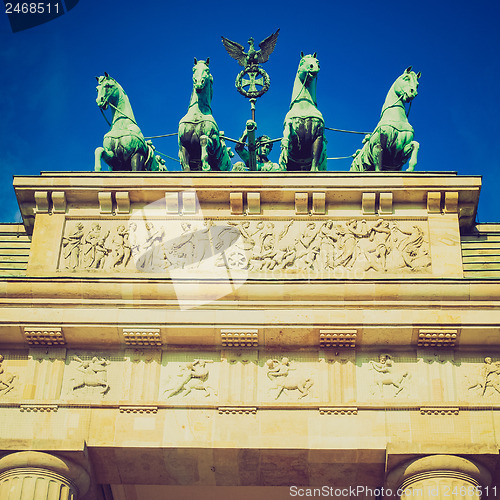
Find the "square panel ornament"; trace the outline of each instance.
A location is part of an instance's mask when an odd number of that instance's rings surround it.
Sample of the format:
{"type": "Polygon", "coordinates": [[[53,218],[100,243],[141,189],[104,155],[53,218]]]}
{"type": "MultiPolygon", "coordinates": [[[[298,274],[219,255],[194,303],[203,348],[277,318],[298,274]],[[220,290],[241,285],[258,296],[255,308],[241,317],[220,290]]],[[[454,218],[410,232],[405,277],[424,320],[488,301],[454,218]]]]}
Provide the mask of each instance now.
{"type": "Polygon", "coordinates": [[[417,394],[415,386],[418,382],[416,358],[410,354],[396,354],[385,352],[374,353],[365,353],[357,357],[357,364],[356,377],[358,401],[368,400],[369,401],[373,400],[389,402],[395,402],[415,398],[417,394]]]}
{"type": "Polygon", "coordinates": [[[264,402],[270,402],[282,404],[303,403],[318,401],[320,381],[318,352],[306,353],[293,352],[287,353],[261,352],[259,356],[258,400],[264,402]]]}
{"type": "Polygon", "coordinates": [[[220,354],[205,352],[192,352],[188,353],[180,352],[164,352],[162,356],[162,366],[160,379],[159,400],[164,403],[176,405],[212,403],[218,399],[219,392],[220,360],[220,354]]]}
{"type": "Polygon", "coordinates": [[[71,350],[67,353],[61,399],[99,402],[106,400],[118,400],[122,398],[123,392],[123,375],[125,367],[125,358],[120,353],[107,351],[100,352],[94,351],[71,350]]]}

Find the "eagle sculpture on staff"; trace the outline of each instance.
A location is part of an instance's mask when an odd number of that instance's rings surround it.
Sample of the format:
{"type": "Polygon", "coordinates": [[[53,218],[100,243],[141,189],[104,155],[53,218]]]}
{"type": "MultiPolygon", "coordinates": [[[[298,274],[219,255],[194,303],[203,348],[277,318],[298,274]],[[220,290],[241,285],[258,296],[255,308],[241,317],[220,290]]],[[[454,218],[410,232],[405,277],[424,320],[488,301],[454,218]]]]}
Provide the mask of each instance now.
{"type": "Polygon", "coordinates": [[[248,41],[249,49],[247,53],[244,51],[244,47],[238,43],[230,40],[222,36],[222,42],[226,50],[231,57],[238,61],[239,64],[244,67],[255,66],[267,62],[270,55],[274,50],[280,30],[278,29],[277,31],[261,41],[259,45],[260,49],[255,51],[254,44],[254,38],[250,37],[248,41]]]}

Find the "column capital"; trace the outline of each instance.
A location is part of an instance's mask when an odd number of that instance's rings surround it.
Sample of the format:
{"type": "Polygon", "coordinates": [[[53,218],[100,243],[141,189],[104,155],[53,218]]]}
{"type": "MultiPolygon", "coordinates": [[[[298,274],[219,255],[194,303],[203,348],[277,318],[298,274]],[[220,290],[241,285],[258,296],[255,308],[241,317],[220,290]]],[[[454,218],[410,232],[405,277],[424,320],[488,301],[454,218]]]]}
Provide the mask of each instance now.
{"type": "Polygon", "coordinates": [[[469,481],[476,482],[482,486],[490,486],[492,479],[491,475],[487,468],[480,464],[465,458],[453,455],[432,455],[408,461],[401,464],[389,472],[386,483],[388,488],[395,489],[399,488],[413,479],[417,480],[427,475],[451,476],[460,476],[469,481]]]}
{"type": "Polygon", "coordinates": [[[42,452],[34,451],[23,451],[7,454],[0,459],[0,477],[5,473],[23,469],[28,469],[46,471],[50,471],[62,476],[74,485],[78,491],[79,496],[83,496],[88,491],[90,484],[90,477],[86,470],[81,466],[66,458],[42,452]]]}

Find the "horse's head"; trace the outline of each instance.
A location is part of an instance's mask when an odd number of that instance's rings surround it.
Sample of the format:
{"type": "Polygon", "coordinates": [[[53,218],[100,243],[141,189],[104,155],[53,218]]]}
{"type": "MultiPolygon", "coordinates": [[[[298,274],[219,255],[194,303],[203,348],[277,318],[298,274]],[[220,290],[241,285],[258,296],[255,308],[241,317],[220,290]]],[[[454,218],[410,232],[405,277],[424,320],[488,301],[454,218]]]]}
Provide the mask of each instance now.
{"type": "Polygon", "coordinates": [[[410,102],[417,94],[418,85],[419,85],[418,79],[420,78],[421,74],[420,72],[416,74],[416,73],[412,71],[412,67],[410,65],[405,71],[396,81],[394,84],[394,90],[399,97],[401,98],[402,102],[410,102]]]}
{"type": "Polygon", "coordinates": [[[311,55],[305,55],[301,51],[301,59],[299,64],[298,73],[300,79],[303,83],[306,79],[311,80],[316,77],[320,69],[320,65],[315,53],[311,55]]]}
{"type": "Polygon", "coordinates": [[[207,58],[206,61],[200,60],[198,61],[195,57],[194,61],[193,74],[193,85],[195,90],[199,93],[205,89],[207,83],[213,84],[213,78],[210,72],[209,66],[210,58],[207,58]]]}
{"type": "Polygon", "coordinates": [[[104,76],[96,77],[98,84],[96,88],[97,90],[97,96],[96,103],[101,109],[106,110],[109,103],[116,104],[120,88],[119,84],[111,77],[105,72],[104,76]]]}

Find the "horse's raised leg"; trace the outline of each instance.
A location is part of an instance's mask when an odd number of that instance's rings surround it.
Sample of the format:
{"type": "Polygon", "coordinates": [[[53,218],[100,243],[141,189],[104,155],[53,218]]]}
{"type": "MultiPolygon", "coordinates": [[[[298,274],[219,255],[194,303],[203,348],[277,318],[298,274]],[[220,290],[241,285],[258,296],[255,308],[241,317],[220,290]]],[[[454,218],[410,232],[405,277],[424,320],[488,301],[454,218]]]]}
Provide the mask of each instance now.
{"type": "Polygon", "coordinates": [[[393,382],[393,384],[396,388],[397,389],[394,395],[395,396],[397,396],[404,388],[404,387],[401,382],[399,383],[393,382]]]}
{"type": "Polygon", "coordinates": [[[85,387],[85,383],[83,382],[80,384],[75,384],[72,388],[73,391],[77,389],[79,389],[85,387]]]}
{"type": "Polygon", "coordinates": [[[208,151],[209,137],[205,135],[201,135],[203,136],[200,136],[201,156],[202,168],[203,171],[210,171],[211,169],[210,165],[208,162],[208,151]]]}
{"type": "Polygon", "coordinates": [[[208,397],[212,395],[213,389],[209,386],[205,384],[203,384],[202,387],[205,392],[205,397],[208,397]]]}
{"type": "Polygon", "coordinates": [[[303,382],[302,386],[298,385],[297,388],[301,394],[299,398],[300,399],[302,399],[303,398],[309,394],[309,390],[311,386],[310,387],[309,382],[311,381],[307,380],[303,382]]]}
{"type": "Polygon", "coordinates": [[[7,382],[3,381],[1,382],[4,387],[3,386],[0,390],[0,395],[4,395],[11,391],[14,387],[14,386],[13,382],[14,378],[13,376],[10,381],[11,382],[7,382]]]}
{"type": "Polygon", "coordinates": [[[412,141],[407,147],[411,148],[411,154],[407,171],[410,172],[414,171],[414,169],[417,163],[417,157],[419,149],[420,144],[416,141],[412,141]]]}
{"type": "Polygon", "coordinates": [[[279,388],[279,389],[275,398],[277,400],[280,396],[284,390],[284,386],[282,385],[277,387],[279,388]]]}
{"type": "Polygon", "coordinates": [[[384,390],[383,389],[384,385],[382,381],[378,381],[377,384],[377,385],[379,389],[380,394],[383,398],[384,394],[384,390]]]}

